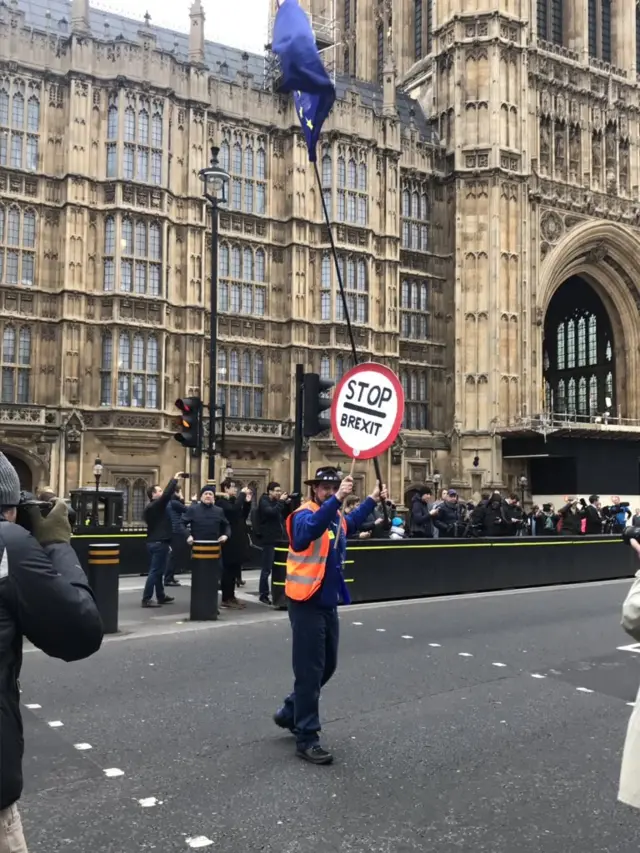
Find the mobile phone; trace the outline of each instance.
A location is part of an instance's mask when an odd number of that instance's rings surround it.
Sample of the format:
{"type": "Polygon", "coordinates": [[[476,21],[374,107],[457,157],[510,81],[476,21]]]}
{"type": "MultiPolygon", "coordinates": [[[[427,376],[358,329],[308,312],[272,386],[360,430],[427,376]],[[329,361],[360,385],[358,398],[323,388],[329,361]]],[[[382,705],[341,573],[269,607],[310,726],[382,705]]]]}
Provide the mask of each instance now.
{"type": "Polygon", "coordinates": [[[186,479],[186,480],[190,479],[190,474],[188,473],[183,472],[182,475],[182,479],[186,479]]]}

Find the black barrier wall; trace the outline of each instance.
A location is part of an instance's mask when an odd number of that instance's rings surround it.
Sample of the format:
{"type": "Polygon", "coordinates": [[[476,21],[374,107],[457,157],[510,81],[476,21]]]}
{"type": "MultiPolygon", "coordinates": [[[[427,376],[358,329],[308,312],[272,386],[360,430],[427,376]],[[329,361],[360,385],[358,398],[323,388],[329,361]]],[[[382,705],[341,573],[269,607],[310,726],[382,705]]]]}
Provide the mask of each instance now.
{"type": "MultiPolygon", "coordinates": [[[[344,572],[352,601],[357,603],[563,584],[632,577],[640,567],[633,551],[618,538],[601,536],[510,538],[471,540],[450,539],[416,540],[349,542],[344,572]]],[[[284,602],[285,565],[287,546],[283,543],[277,547],[273,576],[274,606],[282,606],[284,602]]]]}

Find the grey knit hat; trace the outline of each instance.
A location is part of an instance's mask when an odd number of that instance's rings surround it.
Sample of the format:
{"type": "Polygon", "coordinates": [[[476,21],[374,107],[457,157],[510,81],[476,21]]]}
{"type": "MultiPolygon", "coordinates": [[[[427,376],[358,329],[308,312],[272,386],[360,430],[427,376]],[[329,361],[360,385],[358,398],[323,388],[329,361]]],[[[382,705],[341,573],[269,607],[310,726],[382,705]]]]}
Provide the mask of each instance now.
{"type": "Polygon", "coordinates": [[[13,466],[4,454],[0,451],[0,507],[4,506],[11,507],[17,506],[20,501],[20,495],[21,489],[18,474],[13,466]]]}

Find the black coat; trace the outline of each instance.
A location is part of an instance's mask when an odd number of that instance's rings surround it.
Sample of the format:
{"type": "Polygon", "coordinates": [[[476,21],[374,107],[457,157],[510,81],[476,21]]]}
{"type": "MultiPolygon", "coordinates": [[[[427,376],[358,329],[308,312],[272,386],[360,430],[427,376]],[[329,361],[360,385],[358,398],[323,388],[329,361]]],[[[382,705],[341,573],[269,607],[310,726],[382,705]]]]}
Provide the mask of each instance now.
{"type": "Polygon", "coordinates": [[[69,662],[89,657],[100,648],[103,632],[101,619],[85,575],[71,546],[67,544],[50,545],[44,548],[25,529],[14,523],[0,521],[0,707],[2,724],[0,728],[0,810],[6,809],[20,798],[22,791],[22,761],[24,745],[18,681],[21,669],[23,637],[50,656],[69,662]]]}
{"type": "Polygon", "coordinates": [[[433,503],[425,503],[420,495],[417,494],[412,497],[410,524],[409,527],[411,536],[418,538],[433,538],[433,519],[429,512],[433,507],[433,503]]]}
{"type": "Polygon", "coordinates": [[[170,542],[173,534],[171,519],[167,510],[169,502],[171,501],[178,484],[177,480],[173,479],[167,484],[162,495],[148,503],[144,510],[143,515],[144,520],[147,526],[147,542],[157,542],[159,541],[170,542]]]}
{"type": "Polygon", "coordinates": [[[271,545],[284,540],[288,538],[285,530],[284,521],[289,512],[289,508],[285,502],[272,500],[266,492],[261,497],[258,505],[257,512],[259,527],[257,532],[258,536],[258,540],[261,545],[271,545]]]}
{"type": "Polygon", "coordinates": [[[592,503],[584,509],[584,516],[586,519],[586,527],[585,534],[602,534],[603,530],[603,518],[601,512],[592,503]]]}
{"type": "Polygon", "coordinates": [[[239,493],[237,497],[227,497],[223,495],[216,496],[216,505],[223,510],[231,529],[230,539],[223,546],[222,554],[224,561],[230,565],[241,565],[249,558],[250,548],[247,525],[247,519],[251,510],[251,502],[245,500],[245,494],[239,493]]]}
{"type": "Polygon", "coordinates": [[[230,536],[231,530],[224,512],[214,504],[195,503],[191,505],[182,517],[185,525],[189,527],[191,535],[195,541],[216,541],[222,535],[230,536]]]}
{"type": "Polygon", "coordinates": [[[560,531],[562,535],[568,535],[579,536],[582,532],[581,526],[582,518],[582,513],[579,511],[573,512],[571,509],[571,504],[567,504],[563,508],[559,510],[559,514],[562,520],[562,527],[560,531]]]}

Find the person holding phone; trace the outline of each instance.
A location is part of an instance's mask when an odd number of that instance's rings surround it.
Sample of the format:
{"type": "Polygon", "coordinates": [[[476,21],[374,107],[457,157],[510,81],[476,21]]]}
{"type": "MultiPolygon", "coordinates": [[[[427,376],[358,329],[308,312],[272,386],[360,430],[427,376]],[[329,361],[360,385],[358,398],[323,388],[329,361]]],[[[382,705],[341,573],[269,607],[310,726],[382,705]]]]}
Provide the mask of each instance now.
{"type": "Polygon", "coordinates": [[[178,471],[164,489],[158,485],[150,486],[147,492],[149,502],[144,510],[143,517],[147,527],[147,550],[149,557],[149,571],[142,598],[142,607],[147,608],[168,604],[174,601],[173,597],[166,595],[164,587],[164,577],[169,555],[172,532],[171,520],[167,508],[176,490],[179,480],[185,477],[184,473],[178,471]],[[155,590],[156,602],[152,601],[155,590]]]}

